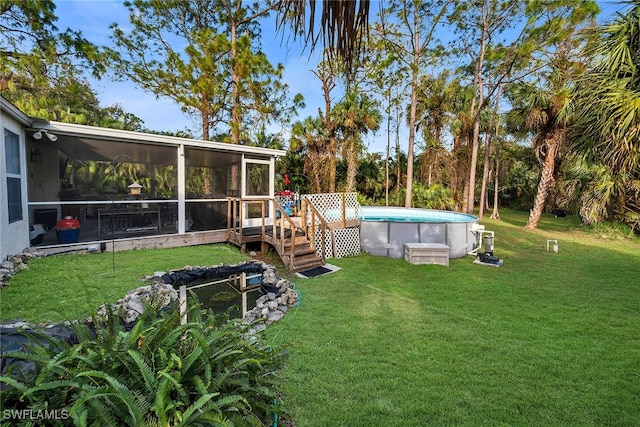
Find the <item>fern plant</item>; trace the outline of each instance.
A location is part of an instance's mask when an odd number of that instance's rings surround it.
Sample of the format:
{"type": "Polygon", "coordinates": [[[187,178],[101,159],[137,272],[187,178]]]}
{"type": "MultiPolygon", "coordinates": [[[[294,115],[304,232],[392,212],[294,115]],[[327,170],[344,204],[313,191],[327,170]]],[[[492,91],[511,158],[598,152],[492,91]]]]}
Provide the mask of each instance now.
{"type": "MultiPolygon", "coordinates": [[[[20,369],[16,367],[0,377],[3,386],[2,409],[27,409],[34,411],[56,408],[66,409],[73,424],[94,426],[199,425],[226,426],[260,426],[270,422],[276,415],[275,373],[283,363],[282,348],[273,349],[258,336],[248,337],[245,324],[201,312],[196,306],[189,314],[190,322],[183,324],[177,309],[156,315],[152,310],[146,310],[132,329],[126,332],[113,315],[92,329],[83,324],[74,326],[79,343],[72,344],[40,334],[25,351],[5,353],[1,356],[31,363],[33,369],[20,369]]],[[[69,421],[50,420],[52,424],[69,421]]]]}

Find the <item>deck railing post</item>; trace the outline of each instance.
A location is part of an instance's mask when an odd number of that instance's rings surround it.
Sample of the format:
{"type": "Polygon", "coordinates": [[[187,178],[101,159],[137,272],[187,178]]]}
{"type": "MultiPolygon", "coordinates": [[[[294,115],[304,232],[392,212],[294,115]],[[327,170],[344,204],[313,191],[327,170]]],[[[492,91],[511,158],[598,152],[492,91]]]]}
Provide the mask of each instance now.
{"type": "Polygon", "coordinates": [[[239,235],[239,240],[242,244],[243,238],[243,206],[242,199],[238,199],[238,215],[239,235]]]}
{"type": "Polygon", "coordinates": [[[262,220],[261,227],[261,233],[262,239],[264,242],[265,236],[265,220],[266,214],[265,216],[266,210],[265,200],[262,200],[261,205],[261,216],[262,220]]]}
{"type": "Polygon", "coordinates": [[[342,214],[343,224],[343,228],[345,228],[347,227],[346,214],[346,193],[342,192],[344,193],[341,193],[342,197],[342,214]]]}
{"type": "Polygon", "coordinates": [[[231,206],[230,201],[227,197],[227,239],[228,241],[231,237],[231,206]]]}

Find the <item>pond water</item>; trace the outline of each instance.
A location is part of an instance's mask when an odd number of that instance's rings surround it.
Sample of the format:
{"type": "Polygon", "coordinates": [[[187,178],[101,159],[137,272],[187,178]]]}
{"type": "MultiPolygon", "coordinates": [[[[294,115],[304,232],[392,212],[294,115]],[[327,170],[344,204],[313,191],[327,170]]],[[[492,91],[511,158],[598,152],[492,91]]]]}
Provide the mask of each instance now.
{"type": "Polygon", "coordinates": [[[230,318],[241,318],[256,305],[256,301],[262,294],[260,290],[261,282],[261,276],[258,276],[257,284],[254,278],[247,278],[247,286],[243,288],[241,281],[239,277],[233,277],[229,280],[216,280],[215,282],[193,283],[186,286],[187,293],[192,292],[195,294],[203,309],[211,309],[215,315],[220,314],[228,313],[230,318]]]}
{"type": "Polygon", "coordinates": [[[179,292],[181,298],[187,299],[191,293],[195,294],[203,309],[210,309],[217,315],[227,312],[231,318],[239,318],[255,307],[257,299],[261,296],[262,276],[265,269],[262,265],[252,262],[249,262],[232,266],[224,265],[208,268],[199,267],[172,272],[164,275],[163,282],[170,284],[179,292]]]}

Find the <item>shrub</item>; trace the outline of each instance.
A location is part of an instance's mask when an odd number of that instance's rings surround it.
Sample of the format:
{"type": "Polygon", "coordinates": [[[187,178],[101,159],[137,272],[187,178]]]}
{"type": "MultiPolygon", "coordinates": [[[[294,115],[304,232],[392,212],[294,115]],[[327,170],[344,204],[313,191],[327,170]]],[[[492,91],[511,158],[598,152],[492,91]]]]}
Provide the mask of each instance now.
{"type": "Polygon", "coordinates": [[[204,313],[195,307],[189,314],[190,322],[182,324],[177,309],[158,315],[147,309],[131,330],[126,332],[117,320],[107,321],[94,329],[82,324],[74,326],[79,343],[72,344],[43,335],[25,351],[5,353],[1,356],[31,362],[35,369],[29,370],[13,369],[0,378],[3,388],[2,409],[28,409],[32,412],[64,408],[75,425],[246,425],[253,426],[271,422],[276,414],[275,373],[282,363],[283,351],[266,345],[261,336],[248,336],[244,324],[204,313]]]}

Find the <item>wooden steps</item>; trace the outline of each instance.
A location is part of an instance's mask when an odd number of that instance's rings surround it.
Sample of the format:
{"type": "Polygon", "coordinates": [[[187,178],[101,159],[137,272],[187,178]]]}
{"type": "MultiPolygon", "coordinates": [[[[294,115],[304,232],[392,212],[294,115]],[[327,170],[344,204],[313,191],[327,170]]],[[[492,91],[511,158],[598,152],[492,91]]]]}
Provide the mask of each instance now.
{"type": "Polygon", "coordinates": [[[289,269],[295,272],[311,269],[325,264],[325,260],[318,256],[315,249],[311,247],[311,242],[305,239],[304,241],[297,239],[293,251],[291,251],[291,244],[285,244],[285,250],[283,254],[279,254],[289,269]],[[293,252],[293,256],[289,255],[293,252]]]}
{"type": "MultiPolygon", "coordinates": [[[[254,199],[228,198],[228,217],[227,240],[240,247],[242,251],[246,251],[246,244],[253,242],[262,242],[262,251],[266,250],[266,245],[269,244],[273,246],[287,268],[292,271],[296,272],[308,270],[325,264],[324,256],[318,256],[314,243],[306,233],[306,227],[301,226],[299,221],[295,221],[287,215],[277,201],[271,200],[273,211],[272,218],[277,218],[275,225],[267,225],[265,219],[267,199],[254,199]],[[242,206],[246,203],[261,204],[262,215],[262,226],[246,227],[242,226],[243,221],[242,206]]],[[[310,233],[314,233],[315,228],[311,227],[310,233]]],[[[327,230],[325,222],[322,229],[327,230]]]]}

